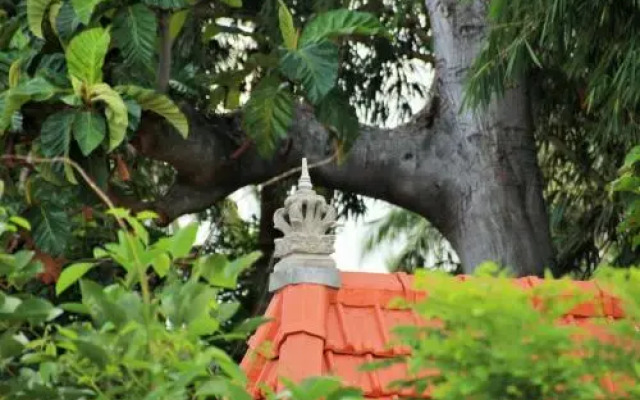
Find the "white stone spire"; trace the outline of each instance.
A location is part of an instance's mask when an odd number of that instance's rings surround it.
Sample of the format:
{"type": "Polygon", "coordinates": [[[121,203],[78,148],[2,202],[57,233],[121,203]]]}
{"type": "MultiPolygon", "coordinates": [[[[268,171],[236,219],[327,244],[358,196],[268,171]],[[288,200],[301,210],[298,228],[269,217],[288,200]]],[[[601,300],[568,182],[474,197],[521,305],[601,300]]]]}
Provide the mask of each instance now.
{"type": "Polygon", "coordinates": [[[274,256],[281,259],[274,267],[274,271],[271,275],[269,289],[273,291],[290,284],[303,283],[313,283],[336,287],[340,287],[340,276],[331,255],[334,251],[335,236],[327,233],[336,224],[336,210],[326,202],[325,198],[317,194],[313,189],[308,169],[306,157],[302,159],[302,169],[297,188],[285,201],[284,207],[277,210],[274,215],[274,226],[283,233],[285,237],[275,240],[275,247],[274,256]]]}
{"type": "Polygon", "coordinates": [[[308,169],[307,161],[306,157],[302,159],[302,164],[301,175],[299,179],[298,188],[298,190],[313,190],[313,188],[308,169]]]}

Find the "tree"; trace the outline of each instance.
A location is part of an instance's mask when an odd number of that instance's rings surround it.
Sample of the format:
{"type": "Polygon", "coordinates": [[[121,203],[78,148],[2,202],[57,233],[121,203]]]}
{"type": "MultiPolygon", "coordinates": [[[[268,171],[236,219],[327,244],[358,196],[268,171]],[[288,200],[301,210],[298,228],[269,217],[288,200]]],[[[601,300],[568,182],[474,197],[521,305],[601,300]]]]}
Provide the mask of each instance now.
{"type": "MultiPolygon", "coordinates": [[[[615,76],[623,65],[620,51],[602,68],[590,68],[596,61],[584,57],[561,63],[571,49],[603,55],[606,42],[584,40],[547,50],[535,44],[550,35],[560,36],[589,30],[594,14],[611,16],[609,23],[637,18],[622,6],[595,2],[589,7],[549,0],[545,7],[524,2],[451,1],[349,2],[326,0],[292,4],[273,1],[205,1],[183,0],[106,1],[28,0],[15,5],[3,2],[2,63],[4,151],[9,165],[7,197],[13,199],[16,210],[33,219],[35,246],[54,256],[90,248],[73,240],[69,223],[79,201],[92,205],[96,202],[70,170],[31,165],[34,156],[69,156],[89,170],[94,180],[122,206],[156,209],[165,225],[184,214],[207,209],[240,187],[264,182],[296,168],[302,155],[311,159],[313,180],[327,188],[384,199],[427,218],[453,245],[467,273],[484,260],[494,259],[521,274],[538,274],[553,263],[554,255],[543,191],[544,185],[537,158],[540,149],[553,157],[561,146],[545,152],[545,145],[559,138],[541,138],[539,129],[554,126],[555,112],[563,106],[577,116],[577,110],[558,100],[575,86],[572,71],[595,71],[602,76],[615,76]],[[386,120],[390,108],[409,109],[402,99],[408,91],[423,92],[428,104],[407,123],[392,130],[357,124],[354,104],[373,121],[386,120]],[[408,58],[432,62],[436,79],[413,86],[405,79],[408,58]],[[52,210],[45,220],[55,224],[38,224],[38,210],[52,210]],[[558,93],[541,90],[560,82],[566,83],[558,93]],[[581,11],[568,18],[572,5],[581,11]],[[391,100],[379,97],[389,91],[391,100]],[[249,99],[239,108],[241,96],[249,99]]],[[[598,177],[600,163],[575,151],[594,137],[581,118],[561,131],[579,133],[559,137],[571,160],[562,159],[564,168],[584,178],[598,177]]],[[[581,112],[591,120],[606,120],[613,84],[603,84],[588,96],[592,108],[581,112]]],[[[555,214],[559,200],[581,198],[580,219],[591,198],[603,203],[604,184],[591,191],[587,196],[565,189],[570,173],[553,185],[568,196],[552,196],[550,203],[555,214]]],[[[574,247],[565,259],[591,253],[599,237],[613,238],[615,222],[600,230],[591,220],[587,244],[574,247]]],[[[623,93],[625,113],[633,108],[633,93],[623,93]]],[[[596,141],[590,149],[606,149],[612,142],[596,141]]],[[[633,41],[616,34],[615,38],[632,49],[633,41]]],[[[619,159],[625,145],[613,152],[619,159]]]]}

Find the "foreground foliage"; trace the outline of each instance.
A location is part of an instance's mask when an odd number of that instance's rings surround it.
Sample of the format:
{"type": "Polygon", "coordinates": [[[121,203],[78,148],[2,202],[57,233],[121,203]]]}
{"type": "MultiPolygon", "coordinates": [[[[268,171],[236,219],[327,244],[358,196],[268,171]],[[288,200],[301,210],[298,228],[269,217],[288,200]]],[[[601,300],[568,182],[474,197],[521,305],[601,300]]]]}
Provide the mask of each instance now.
{"type": "Polygon", "coordinates": [[[425,326],[400,327],[397,332],[400,341],[411,348],[412,355],[396,361],[407,364],[411,375],[397,385],[415,388],[419,393],[431,386],[433,398],[443,400],[469,398],[480,400],[499,399],[608,399],[637,398],[640,394],[640,336],[636,327],[640,316],[640,270],[635,268],[624,271],[600,267],[596,279],[598,285],[621,299],[626,316],[621,320],[590,319],[591,331],[605,331],[604,336],[592,335],[578,324],[558,324],[564,314],[578,304],[592,300],[599,293],[579,290],[570,280],[551,280],[524,291],[508,277],[495,274],[495,266],[490,265],[466,282],[460,282],[444,273],[418,272],[417,287],[428,292],[428,297],[419,304],[409,305],[428,322],[425,326]],[[617,392],[608,392],[602,382],[602,378],[609,378],[617,385],[617,392]]]}
{"type": "MultiPolygon", "coordinates": [[[[28,287],[42,271],[41,263],[33,259],[33,252],[23,251],[12,254],[0,253],[0,399],[201,399],[214,398],[251,399],[244,389],[246,378],[236,363],[217,343],[242,340],[264,320],[259,318],[247,320],[229,332],[222,327],[238,310],[238,302],[220,300],[219,294],[222,289],[236,289],[239,275],[258,258],[259,254],[250,254],[232,261],[219,254],[199,255],[193,250],[198,224],[188,225],[172,235],[153,240],[144,226],[155,214],[144,212],[134,216],[122,209],[110,209],[108,213],[119,223],[118,241],[95,247],[93,259],[67,265],[56,284],[56,295],[53,302],[32,294],[28,287]],[[114,269],[117,275],[111,284],[103,285],[91,278],[100,267],[114,269]],[[80,302],[65,302],[65,292],[79,286],[80,302]],[[161,280],[160,284],[151,285],[152,280],[161,280]]],[[[338,381],[331,378],[317,378],[299,385],[288,384],[294,399],[311,400],[326,396],[335,400],[357,395],[358,391],[342,389],[338,381]]],[[[20,229],[30,229],[29,223],[0,207],[0,238],[5,239],[20,229]]]]}

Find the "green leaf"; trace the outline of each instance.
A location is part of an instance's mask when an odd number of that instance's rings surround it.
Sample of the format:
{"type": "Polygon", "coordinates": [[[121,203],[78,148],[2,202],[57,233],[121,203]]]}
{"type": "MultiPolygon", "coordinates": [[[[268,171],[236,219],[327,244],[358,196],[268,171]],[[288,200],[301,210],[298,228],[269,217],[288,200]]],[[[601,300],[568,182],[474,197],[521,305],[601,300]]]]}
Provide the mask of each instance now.
{"type": "Polygon", "coordinates": [[[68,215],[64,210],[58,209],[48,204],[32,208],[27,214],[27,216],[32,226],[32,234],[36,247],[44,252],[54,256],[60,255],[64,253],[71,239],[71,226],[68,215]]]}
{"type": "Polygon", "coordinates": [[[234,8],[238,8],[242,7],[243,4],[242,0],[220,0],[224,3],[230,7],[234,8]]]}
{"type": "Polygon", "coordinates": [[[168,250],[174,259],[188,256],[195,242],[198,230],[198,223],[192,223],[180,229],[172,236],[168,240],[168,250]]]}
{"type": "Polygon", "coordinates": [[[169,270],[171,265],[171,261],[167,254],[162,253],[153,260],[152,265],[154,270],[161,278],[166,276],[169,270]]]}
{"type": "Polygon", "coordinates": [[[187,18],[191,10],[187,9],[173,13],[170,19],[170,34],[171,40],[175,40],[178,37],[184,26],[187,18]]]}
{"type": "Polygon", "coordinates": [[[115,45],[122,50],[126,63],[150,66],[155,53],[155,47],[157,24],[155,15],[149,8],[142,4],[135,4],[135,5],[123,8],[117,13],[113,21],[113,37],[115,45]]]}
{"type": "Polygon", "coordinates": [[[84,83],[89,86],[102,82],[103,78],[102,71],[105,57],[109,47],[110,39],[109,31],[102,28],[94,28],[82,32],[74,37],[70,42],[66,50],[66,57],[70,76],[84,83]]]}
{"type": "Polygon", "coordinates": [[[181,9],[190,5],[186,0],[143,0],[143,3],[149,6],[154,8],[158,8],[167,10],[172,9],[181,9]]]}
{"type": "Polygon", "coordinates": [[[348,35],[379,35],[387,32],[378,17],[373,14],[366,12],[355,11],[346,9],[337,9],[319,15],[308,23],[305,27],[300,38],[300,46],[305,46],[313,42],[317,42],[337,36],[348,35]]]}
{"type": "Polygon", "coordinates": [[[292,80],[301,82],[306,92],[307,98],[314,104],[319,103],[325,95],[331,91],[335,86],[338,74],[338,47],[334,44],[328,41],[321,41],[307,44],[298,50],[290,50],[285,52],[280,61],[280,68],[283,74],[292,80]]]}
{"type": "Polygon", "coordinates": [[[0,134],[10,127],[12,123],[12,119],[21,108],[25,104],[30,101],[46,101],[52,97],[61,90],[42,77],[38,76],[10,89],[2,94],[0,100],[0,106],[1,110],[0,119],[0,134]]]}
{"type": "Polygon", "coordinates": [[[225,377],[218,376],[214,376],[198,387],[196,394],[197,396],[208,397],[213,396],[217,398],[224,398],[236,400],[251,400],[254,398],[248,394],[244,388],[225,377]]]}
{"type": "Polygon", "coordinates": [[[88,25],[94,10],[96,6],[104,0],[71,0],[71,3],[79,19],[83,24],[88,25]]]}
{"type": "Polygon", "coordinates": [[[0,335],[0,360],[7,359],[19,355],[22,351],[24,347],[23,341],[16,335],[10,331],[6,331],[0,335]]]}
{"type": "Polygon", "coordinates": [[[76,113],[72,111],[61,111],[48,117],[42,125],[40,138],[41,144],[41,151],[44,156],[49,157],[56,157],[68,154],[70,144],[72,128],[76,117],[76,113]]]}
{"type": "Polygon", "coordinates": [[[282,0],[279,0],[279,7],[278,11],[279,19],[279,25],[284,44],[287,49],[292,50],[296,49],[297,47],[298,36],[296,31],[291,13],[287,7],[282,0]]]}
{"type": "Polygon", "coordinates": [[[343,151],[348,151],[357,137],[359,132],[359,124],[355,108],[350,104],[348,96],[339,89],[334,89],[319,103],[316,109],[316,114],[319,120],[332,131],[343,144],[343,151]]]}
{"type": "Polygon", "coordinates": [[[267,77],[260,82],[254,91],[252,91],[251,96],[244,108],[243,121],[243,126],[249,137],[253,139],[260,153],[264,156],[270,155],[275,149],[277,141],[286,137],[293,118],[293,97],[287,86],[282,84],[274,77],[267,77]]]}
{"type": "Polygon", "coordinates": [[[86,340],[75,340],[74,343],[76,346],[79,353],[101,368],[104,368],[109,362],[109,356],[106,350],[100,346],[94,343],[90,342],[86,340]]]}
{"type": "Polygon", "coordinates": [[[340,388],[341,384],[337,378],[328,376],[326,377],[316,377],[305,379],[300,385],[295,385],[288,381],[284,381],[285,386],[292,392],[294,398],[309,400],[317,400],[327,397],[340,388]]]}
{"type": "Polygon", "coordinates": [[[113,150],[124,140],[128,124],[128,111],[127,107],[119,93],[112,89],[109,85],[100,83],[92,86],[90,89],[91,102],[102,102],[106,104],[105,114],[106,114],[109,130],[109,150],[113,150]]]}
{"type": "Polygon", "coordinates": [[[76,282],[90,270],[95,265],[92,263],[76,263],[64,268],[64,269],[60,275],[56,284],[56,294],[59,295],[76,282]]]}
{"type": "Polygon", "coordinates": [[[44,38],[42,30],[42,22],[45,15],[47,9],[52,0],[27,0],[27,19],[29,27],[32,33],[37,37],[42,39],[44,38]]]}
{"type": "Polygon", "coordinates": [[[212,285],[224,288],[234,289],[237,285],[237,280],[240,273],[255,263],[261,256],[261,252],[254,252],[237,259],[232,262],[228,262],[222,255],[211,255],[203,257],[198,260],[198,270],[203,278],[204,278],[212,285]]]}
{"type": "Polygon", "coordinates": [[[185,138],[189,135],[189,125],[186,117],[175,104],[166,96],[149,89],[142,88],[138,86],[130,85],[122,86],[115,87],[117,91],[135,100],[144,110],[153,112],[165,118],[169,123],[173,125],[180,134],[185,138]]]}
{"type": "Polygon", "coordinates": [[[56,30],[59,37],[66,42],[71,39],[73,35],[81,24],[81,22],[73,7],[70,2],[64,2],[61,7],[56,18],[56,30]]]}
{"type": "Polygon", "coordinates": [[[625,167],[629,167],[633,166],[636,162],[640,161],[640,146],[634,146],[629,152],[626,156],[624,161],[624,165],[625,167]]]}
{"type": "Polygon", "coordinates": [[[55,307],[47,301],[39,298],[30,298],[19,304],[13,313],[21,319],[30,321],[32,323],[40,323],[52,320],[59,316],[63,311],[55,307]]]}
{"type": "Polygon", "coordinates": [[[111,322],[117,326],[123,326],[127,323],[126,310],[114,302],[109,300],[105,294],[102,287],[96,283],[88,280],[81,280],[80,285],[82,297],[82,303],[87,307],[93,318],[100,326],[107,322],[111,322]]]}
{"type": "Polygon", "coordinates": [[[84,111],[76,113],[73,126],[73,135],[79,146],[83,155],[87,156],[93,152],[100,144],[104,140],[106,133],[106,122],[102,116],[92,111],[84,111]]]}

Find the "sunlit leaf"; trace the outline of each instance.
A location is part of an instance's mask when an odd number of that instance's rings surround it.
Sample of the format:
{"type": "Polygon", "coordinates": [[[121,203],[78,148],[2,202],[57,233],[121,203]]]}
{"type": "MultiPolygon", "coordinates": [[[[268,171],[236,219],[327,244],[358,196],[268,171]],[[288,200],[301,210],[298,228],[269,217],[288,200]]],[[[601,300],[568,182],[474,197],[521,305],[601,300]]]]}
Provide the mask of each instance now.
{"type": "Polygon", "coordinates": [[[189,126],[187,118],[180,110],[171,99],[164,95],[151,90],[132,85],[126,86],[119,86],[115,89],[124,95],[131,97],[140,105],[143,110],[153,112],[165,118],[185,138],[188,136],[189,126]]]}
{"type": "Polygon", "coordinates": [[[339,9],[330,11],[320,14],[306,25],[300,38],[300,46],[304,46],[310,43],[320,41],[337,36],[346,35],[377,35],[387,32],[376,15],[370,13],[345,9],[339,9]]]}
{"type": "Polygon", "coordinates": [[[305,90],[307,98],[314,104],[319,103],[335,86],[338,74],[338,46],[329,41],[321,41],[319,42],[312,42],[305,45],[296,50],[290,50],[285,52],[280,61],[280,68],[283,74],[293,81],[300,81],[305,90]]]}
{"type": "Polygon", "coordinates": [[[65,267],[60,275],[56,284],[56,294],[59,295],[65,291],[69,287],[75,283],[91,269],[96,264],[90,263],[78,263],[65,267]]]}
{"type": "Polygon", "coordinates": [[[150,66],[155,53],[155,45],[157,26],[155,14],[149,8],[142,4],[136,4],[121,9],[114,18],[113,25],[113,38],[115,43],[123,52],[126,62],[130,64],[137,64],[145,66],[150,66]]]}
{"type": "Polygon", "coordinates": [[[282,84],[276,77],[269,77],[262,80],[256,88],[252,91],[251,96],[244,108],[243,121],[243,125],[248,135],[255,141],[261,154],[267,156],[273,152],[276,146],[277,141],[286,137],[293,118],[293,97],[287,85],[282,84]]]}

